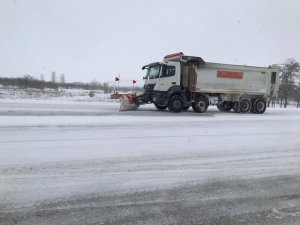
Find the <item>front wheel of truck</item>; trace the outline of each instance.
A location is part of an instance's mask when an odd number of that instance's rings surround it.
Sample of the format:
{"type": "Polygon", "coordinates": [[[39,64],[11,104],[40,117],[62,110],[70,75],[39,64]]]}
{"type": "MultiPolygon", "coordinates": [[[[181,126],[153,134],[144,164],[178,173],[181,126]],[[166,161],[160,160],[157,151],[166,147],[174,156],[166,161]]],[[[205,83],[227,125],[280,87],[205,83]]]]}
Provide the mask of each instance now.
{"type": "Polygon", "coordinates": [[[168,105],[169,110],[177,113],[182,111],[182,110],[184,106],[182,97],[178,95],[176,95],[172,96],[169,100],[168,105]]]}

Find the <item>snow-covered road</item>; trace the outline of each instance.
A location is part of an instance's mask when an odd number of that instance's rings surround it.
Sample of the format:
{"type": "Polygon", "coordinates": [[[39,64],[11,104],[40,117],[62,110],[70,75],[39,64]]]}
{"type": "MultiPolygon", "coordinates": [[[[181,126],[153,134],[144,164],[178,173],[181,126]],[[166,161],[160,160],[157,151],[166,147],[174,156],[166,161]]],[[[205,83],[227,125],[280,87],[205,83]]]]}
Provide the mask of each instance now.
{"type": "Polygon", "coordinates": [[[224,113],[211,106],[206,114],[197,114],[190,111],[178,114],[157,111],[151,106],[142,106],[138,111],[118,112],[118,103],[75,102],[26,100],[0,100],[0,224],[300,224],[300,109],[268,109],[264,115],[224,113]]]}

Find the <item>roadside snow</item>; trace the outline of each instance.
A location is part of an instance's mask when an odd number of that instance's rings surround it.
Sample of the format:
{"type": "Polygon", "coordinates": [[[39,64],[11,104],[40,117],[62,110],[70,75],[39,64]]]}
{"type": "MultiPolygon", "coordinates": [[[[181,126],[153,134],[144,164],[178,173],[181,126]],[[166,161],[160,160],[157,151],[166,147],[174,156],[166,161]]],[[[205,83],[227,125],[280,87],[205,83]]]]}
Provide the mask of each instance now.
{"type": "Polygon", "coordinates": [[[24,89],[15,87],[0,87],[0,100],[14,99],[18,100],[23,99],[21,100],[28,99],[46,100],[65,101],[71,101],[90,102],[109,101],[107,102],[115,101],[110,98],[110,93],[105,94],[103,90],[93,90],[73,89],[69,89],[59,88],[58,90],[50,89],[36,89],[30,88],[24,89]],[[93,96],[90,97],[91,92],[93,96]]]}

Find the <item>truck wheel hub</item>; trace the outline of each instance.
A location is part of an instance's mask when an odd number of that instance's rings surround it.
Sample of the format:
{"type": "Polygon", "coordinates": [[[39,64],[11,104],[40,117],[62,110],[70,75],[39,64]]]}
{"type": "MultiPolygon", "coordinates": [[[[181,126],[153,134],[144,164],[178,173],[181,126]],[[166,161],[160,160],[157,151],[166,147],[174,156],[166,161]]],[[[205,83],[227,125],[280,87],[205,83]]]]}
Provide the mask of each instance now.
{"type": "Polygon", "coordinates": [[[173,105],[174,105],[175,108],[180,108],[181,106],[181,102],[179,101],[174,101],[173,105]]]}
{"type": "Polygon", "coordinates": [[[199,109],[200,108],[204,108],[205,107],[205,103],[202,101],[201,100],[198,104],[199,109]]]}
{"type": "Polygon", "coordinates": [[[246,102],[244,102],[241,104],[241,108],[244,110],[247,110],[249,106],[246,102]]]}
{"type": "Polygon", "coordinates": [[[260,101],[257,105],[257,110],[259,111],[263,110],[264,106],[265,105],[261,102],[260,101]]]}

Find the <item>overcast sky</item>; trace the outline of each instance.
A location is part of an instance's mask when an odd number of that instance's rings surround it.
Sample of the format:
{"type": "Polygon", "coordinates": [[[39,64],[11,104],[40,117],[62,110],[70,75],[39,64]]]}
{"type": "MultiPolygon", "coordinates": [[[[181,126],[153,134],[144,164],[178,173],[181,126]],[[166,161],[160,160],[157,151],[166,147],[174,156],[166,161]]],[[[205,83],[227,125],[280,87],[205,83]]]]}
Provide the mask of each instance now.
{"type": "Polygon", "coordinates": [[[205,61],[247,65],[266,66],[283,61],[287,58],[293,57],[300,62],[300,0],[250,0],[246,1],[236,0],[179,1],[173,0],[152,0],[146,1],[138,0],[0,0],[0,76],[15,77],[30,74],[39,78],[42,72],[46,80],[49,80],[51,71],[55,71],[59,75],[64,72],[67,81],[78,81],[89,82],[95,79],[100,82],[113,81],[115,75],[120,74],[121,80],[129,80],[136,79],[140,85],[144,72],[140,69],[145,64],[156,61],[161,61],[164,55],[181,51],[187,55],[201,56],[205,61]]]}

